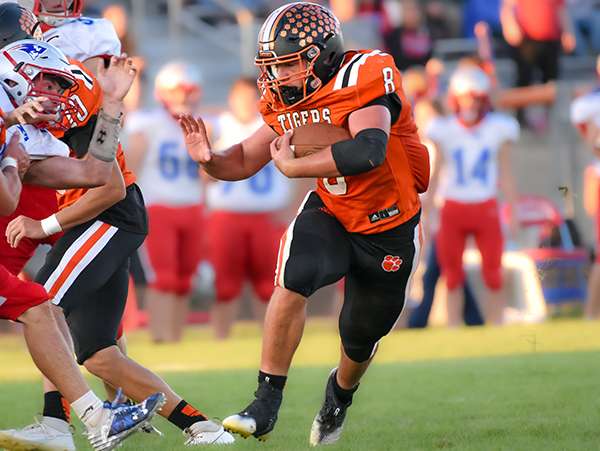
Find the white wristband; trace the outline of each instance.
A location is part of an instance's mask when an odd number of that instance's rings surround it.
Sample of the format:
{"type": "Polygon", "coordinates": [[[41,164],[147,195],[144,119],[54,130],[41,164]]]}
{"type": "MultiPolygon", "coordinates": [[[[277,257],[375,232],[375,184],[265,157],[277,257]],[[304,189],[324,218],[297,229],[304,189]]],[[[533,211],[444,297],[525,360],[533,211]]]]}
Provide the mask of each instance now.
{"type": "Polygon", "coordinates": [[[12,167],[16,169],[18,169],[18,164],[16,159],[11,157],[6,157],[0,161],[0,171],[1,171],[8,167],[12,167]]]}
{"type": "Polygon", "coordinates": [[[62,231],[62,228],[55,214],[54,214],[42,220],[41,221],[41,226],[46,236],[50,236],[62,231]]]}

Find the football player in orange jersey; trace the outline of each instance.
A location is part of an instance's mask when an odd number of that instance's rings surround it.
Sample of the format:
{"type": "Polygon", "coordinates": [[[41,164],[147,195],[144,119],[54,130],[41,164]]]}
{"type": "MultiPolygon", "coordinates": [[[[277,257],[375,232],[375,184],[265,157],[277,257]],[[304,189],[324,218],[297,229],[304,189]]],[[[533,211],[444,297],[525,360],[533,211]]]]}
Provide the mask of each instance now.
{"type": "Polygon", "coordinates": [[[212,152],[202,120],[186,116],[180,118],[189,153],[213,177],[225,180],[239,180],[251,176],[272,159],[280,171],[288,177],[316,177],[317,189],[309,194],[281,240],[275,286],[265,319],[262,356],[255,399],[244,409],[224,420],[223,425],[232,432],[264,439],[275,425],[290,364],[303,333],[307,298],[319,288],[345,278],[345,297],[339,321],[342,347],[338,367],[331,372],[326,386],[324,402],[312,425],[310,444],[315,445],[335,442],[340,436],[346,412],[361,378],[375,354],[378,341],[392,329],[404,306],[405,293],[417,261],[420,245],[419,223],[420,205],[418,193],[427,189],[429,173],[428,152],[419,140],[409,104],[402,90],[400,74],[391,56],[376,50],[344,51],[339,21],[327,8],[313,3],[297,2],[284,5],[269,15],[259,33],[256,63],[260,67],[261,110],[265,124],[247,139],[221,152],[212,152]],[[290,137],[295,127],[316,122],[325,122],[346,128],[353,137],[306,156],[296,159],[290,145],[290,137]]]}
{"type": "MultiPolygon", "coordinates": [[[[184,432],[187,445],[230,444],[235,440],[221,425],[211,420],[180,397],[158,376],[123,354],[116,344],[117,333],[127,298],[129,259],[146,237],[147,221],[144,202],[134,174],[126,166],[123,149],[119,146],[111,180],[105,186],[91,190],[81,189],[66,190],[59,198],[59,211],[50,217],[54,227],[50,232],[43,226],[43,222],[22,216],[16,218],[8,225],[6,233],[9,243],[16,247],[23,238],[41,239],[65,229],[48,255],[46,262],[36,277],[36,281],[44,285],[53,300],[62,310],[55,318],[70,331],[78,362],[83,365],[93,374],[114,387],[122,387],[124,393],[132,399],[144,398],[143,393],[157,391],[165,393],[166,401],[160,413],[184,432]]],[[[84,115],[67,114],[61,123],[52,125],[51,131],[64,140],[77,158],[84,158],[97,136],[90,135],[95,123],[103,118],[99,106],[103,97],[94,77],[81,63],[72,61],[71,70],[77,81],[78,87],[70,98],[84,115]]],[[[66,418],[61,422],[54,417],[50,422],[53,432],[48,434],[49,427],[45,425],[45,431],[37,431],[35,438],[28,441],[47,446],[58,436],[62,437],[62,449],[75,449],[66,418]]],[[[32,425],[14,432],[19,437],[31,437],[32,425]]],[[[56,92],[61,88],[49,80],[45,82],[45,91],[56,92]]],[[[100,66],[99,75],[105,70],[100,66]]],[[[46,386],[46,390],[57,391],[46,386]]]]}

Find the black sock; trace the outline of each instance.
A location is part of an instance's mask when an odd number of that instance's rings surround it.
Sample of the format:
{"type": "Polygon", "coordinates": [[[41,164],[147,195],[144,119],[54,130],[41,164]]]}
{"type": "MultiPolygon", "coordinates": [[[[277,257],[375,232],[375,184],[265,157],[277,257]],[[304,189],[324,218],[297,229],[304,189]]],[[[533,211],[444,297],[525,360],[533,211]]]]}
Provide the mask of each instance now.
{"type": "Polygon", "coordinates": [[[333,386],[334,392],[337,398],[345,404],[352,402],[353,395],[359,387],[358,383],[354,388],[347,390],[340,387],[337,381],[337,370],[333,377],[333,386]]]}
{"type": "Polygon", "coordinates": [[[43,416],[47,417],[51,417],[62,420],[66,422],[70,422],[70,405],[62,395],[57,391],[52,391],[44,394],[44,399],[43,416]]]}
{"type": "Polygon", "coordinates": [[[169,421],[182,430],[186,429],[193,424],[200,421],[206,421],[207,417],[184,400],[182,400],[168,417],[168,421],[169,421]]]}
{"type": "Polygon", "coordinates": [[[275,375],[270,374],[259,371],[258,378],[258,383],[266,382],[270,385],[280,390],[283,390],[285,386],[287,380],[287,376],[283,376],[275,375]]]}

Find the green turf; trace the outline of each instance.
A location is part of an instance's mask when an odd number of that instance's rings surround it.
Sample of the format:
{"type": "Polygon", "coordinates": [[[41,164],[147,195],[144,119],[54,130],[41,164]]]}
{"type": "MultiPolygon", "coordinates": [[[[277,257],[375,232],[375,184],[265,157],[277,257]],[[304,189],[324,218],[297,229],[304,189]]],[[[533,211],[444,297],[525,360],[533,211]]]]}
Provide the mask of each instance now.
{"type": "MultiPolygon", "coordinates": [[[[481,450],[596,450],[600,448],[600,394],[598,390],[598,375],[600,371],[600,352],[586,349],[582,336],[597,349],[599,324],[595,323],[567,322],[540,326],[517,326],[503,329],[441,330],[395,333],[382,349],[382,361],[389,362],[398,345],[417,358],[397,358],[400,362],[375,364],[365,378],[350,411],[346,429],[339,444],[326,448],[334,450],[427,450],[435,449],[481,450]],[[524,343],[521,350],[514,342],[520,338],[524,343]]],[[[318,325],[309,329],[298,366],[291,373],[277,429],[267,443],[240,439],[235,449],[292,450],[308,449],[308,434],[313,417],[320,404],[325,381],[330,367],[320,364],[324,356],[336,356],[329,347],[336,343],[335,334],[327,327],[318,325]]],[[[199,371],[162,372],[168,382],[188,400],[211,415],[222,417],[244,407],[255,387],[256,370],[243,368],[199,371]]],[[[230,355],[222,351],[232,345],[211,343],[203,331],[195,332],[180,346],[156,348],[150,346],[144,334],[131,338],[131,353],[148,362],[160,359],[165,368],[197,359],[204,361],[208,368],[234,366],[237,357],[245,367],[247,354],[257,350],[258,336],[242,330],[233,342],[230,355]],[[221,349],[220,358],[207,361],[205,349],[221,349]]],[[[39,384],[33,380],[16,381],[7,377],[0,385],[0,428],[26,424],[40,408],[39,384]]],[[[183,438],[174,427],[160,418],[155,423],[166,435],[162,438],[137,434],[121,449],[145,451],[183,449],[183,438]]],[[[15,351],[0,345],[0,373],[12,374],[5,357],[15,351]]]]}

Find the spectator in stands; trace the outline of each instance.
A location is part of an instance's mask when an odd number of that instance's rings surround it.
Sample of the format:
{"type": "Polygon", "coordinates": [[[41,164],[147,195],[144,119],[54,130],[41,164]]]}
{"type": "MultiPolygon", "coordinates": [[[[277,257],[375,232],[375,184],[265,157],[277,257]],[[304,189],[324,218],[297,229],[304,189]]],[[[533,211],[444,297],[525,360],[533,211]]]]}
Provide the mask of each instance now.
{"type": "MultiPolygon", "coordinates": [[[[272,293],[279,241],[286,227],[277,218],[278,213],[289,205],[292,184],[270,162],[251,178],[236,182],[210,181],[207,188],[207,205],[210,211],[207,233],[207,242],[209,258],[215,271],[216,299],[212,314],[215,338],[226,339],[237,316],[240,295],[246,282],[251,282],[255,298],[253,304],[256,319],[262,323],[268,301],[272,293]]],[[[258,93],[255,79],[241,78],[234,83],[229,94],[229,110],[220,115],[212,125],[213,149],[225,149],[249,136],[263,124],[258,108],[258,93]]]]}
{"type": "Polygon", "coordinates": [[[128,137],[127,158],[131,168],[138,173],[138,179],[148,207],[149,233],[145,243],[149,266],[147,276],[149,284],[145,297],[149,315],[151,336],[155,342],[175,342],[181,339],[187,315],[188,297],[191,290],[191,280],[202,257],[204,233],[203,226],[202,188],[199,177],[198,165],[188,157],[181,131],[175,117],[183,113],[198,113],[201,99],[201,77],[199,69],[191,64],[177,61],[167,64],[160,70],[155,80],[155,94],[161,106],[150,111],[139,111],[128,115],[126,126],[128,137]]]}
{"type": "Polygon", "coordinates": [[[433,41],[440,39],[446,39],[454,37],[449,17],[449,11],[447,6],[443,1],[433,0],[426,3],[424,10],[426,20],[427,28],[433,41]]]}
{"type": "Polygon", "coordinates": [[[399,69],[404,70],[412,66],[419,65],[424,66],[432,55],[433,44],[431,35],[425,23],[422,10],[418,2],[414,0],[403,0],[401,3],[400,23],[393,25],[391,29],[384,37],[385,44],[390,53],[394,58],[396,64],[399,69]]]}
{"type": "Polygon", "coordinates": [[[575,52],[579,55],[585,55],[590,53],[590,49],[594,53],[600,52],[600,0],[567,0],[569,11],[573,21],[573,28],[576,39],[576,45],[575,52]]]}
{"type": "Polygon", "coordinates": [[[463,10],[463,36],[470,38],[475,37],[474,35],[475,25],[480,22],[484,22],[487,23],[491,30],[493,36],[497,37],[502,36],[502,29],[500,20],[501,0],[468,0],[464,3],[463,10]]]}
{"type": "MultiPolygon", "coordinates": [[[[517,76],[516,85],[520,87],[532,84],[535,69],[540,69],[543,83],[557,79],[559,74],[559,59],[561,48],[566,52],[572,52],[575,48],[576,42],[568,12],[564,0],[503,0],[501,10],[501,19],[504,38],[514,49],[514,57],[517,67],[517,76]]],[[[520,122],[524,123],[524,112],[520,109],[518,116],[520,122]]]]}

